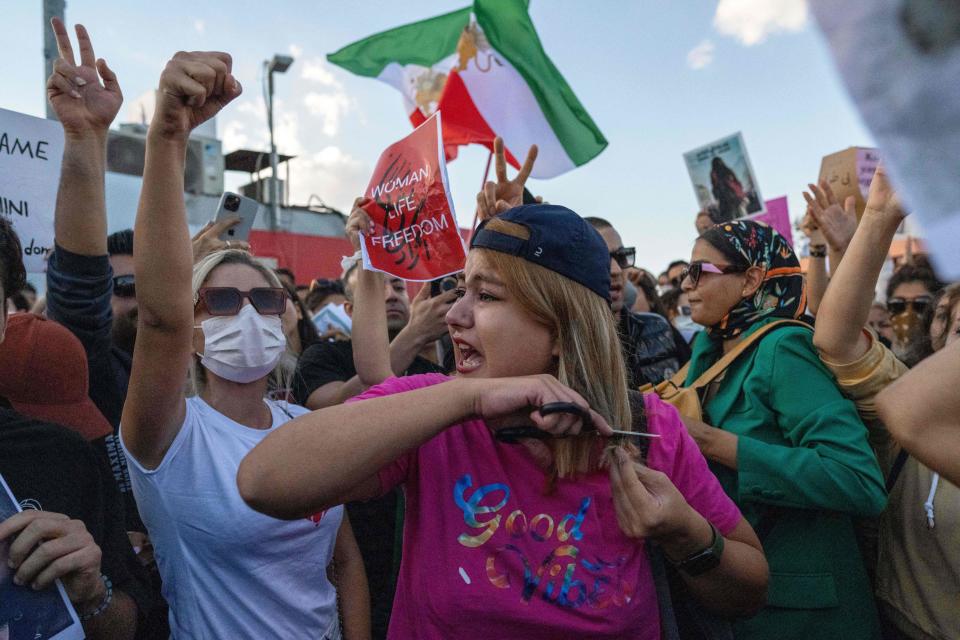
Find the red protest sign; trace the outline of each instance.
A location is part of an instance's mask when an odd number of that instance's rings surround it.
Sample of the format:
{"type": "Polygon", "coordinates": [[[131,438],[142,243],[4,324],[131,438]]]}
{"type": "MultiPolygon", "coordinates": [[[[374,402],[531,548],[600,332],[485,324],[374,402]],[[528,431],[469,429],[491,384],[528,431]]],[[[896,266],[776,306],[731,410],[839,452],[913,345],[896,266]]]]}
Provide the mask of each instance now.
{"type": "Polygon", "coordinates": [[[381,156],[365,194],[372,202],[365,207],[375,226],[372,232],[361,237],[364,268],[383,272],[405,280],[428,281],[461,271],[465,263],[464,245],[458,230],[449,190],[442,139],[440,117],[437,113],[404,138],[387,148],[381,156]]]}

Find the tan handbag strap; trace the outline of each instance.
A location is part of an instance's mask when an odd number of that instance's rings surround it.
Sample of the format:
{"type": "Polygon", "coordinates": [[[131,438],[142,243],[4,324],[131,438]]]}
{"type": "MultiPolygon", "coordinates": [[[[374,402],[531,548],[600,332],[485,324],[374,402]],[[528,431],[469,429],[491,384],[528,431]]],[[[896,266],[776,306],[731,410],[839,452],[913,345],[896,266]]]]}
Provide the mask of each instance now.
{"type": "Polygon", "coordinates": [[[809,329],[809,325],[800,321],[787,319],[782,319],[769,324],[762,327],[743,340],[708,369],[688,388],[699,389],[709,384],[722,373],[742,354],[769,332],[777,328],[788,325],[799,326],[809,329]]]}
{"type": "Polygon", "coordinates": [[[674,374],[668,381],[674,386],[678,388],[682,387],[686,379],[690,365],[689,360],[684,366],[674,374]]]}

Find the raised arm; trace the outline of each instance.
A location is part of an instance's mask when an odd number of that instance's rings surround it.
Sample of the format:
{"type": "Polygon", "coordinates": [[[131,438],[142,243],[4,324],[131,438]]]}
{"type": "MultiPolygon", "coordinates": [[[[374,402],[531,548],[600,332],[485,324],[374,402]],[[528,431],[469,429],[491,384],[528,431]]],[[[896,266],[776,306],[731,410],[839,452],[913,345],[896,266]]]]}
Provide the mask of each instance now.
{"type": "MultiPolygon", "coordinates": [[[[429,297],[429,286],[424,286],[412,302],[410,321],[390,342],[386,316],[386,308],[384,295],[385,279],[382,273],[366,270],[358,265],[352,295],[352,330],[353,358],[356,375],[349,379],[329,382],[311,392],[306,401],[308,408],[315,409],[340,404],[390,377],[403,375],[423,348],[446,332],[445,315],[456,298],[455,292],[448,291],[434,298],[429,297]]],[[[360,249],[360,233],[371,229],[371,220],[364,208],[371,200],[357,198],[346,226],[346,233],[356,251],[360,249]]],[[[300,364],[306,368],[312,365],[300,364]]]]}
{"type": "Polygon", "coordinates": [[[938,472],[955,485],[960,485],[960,395],[957,391],[960,386],[960,339],[925,360],[882,391],[876,400],[880,415],[895,439],[923,464],[938,472]]]}
{"type": "Polygon", "coordinates": [[[241,92],[240,86],[231,73],[232,60],[228,54],[213,52],[179,53],[167,65],[161,77],[156,111],[148,133],[143,184],[135,228],[137,240],[134,253],[139,309],[139,326],[128,395],[124,410],[122,431],[126,448],[147,468],[158,466],[181,426],[185,410],[183,387],[193,348],[192,341],[194,317],[191,284],[193,256],[186,218],[183,180],[187,140],[191,129],[212,117],[241,92]]]}
{"type": "Polygon", "coordinates": [[[810,204],[808,206],[807,213],[803,221],[803,230],[809,239],[810,259],[807,273],[808,295],[808,309],[811,314],[816,316],[829,282],[826,265],[826,243],[822,232],[816,224],[812,217],[810,204]]]}
{"type": "Polygon", "coordinates": [[[822,233],[828,248],[831,276],[841,261],[857,227],[857,219],[855,211],[855,200],[851,195],[841,204],[837,199],[829,184],[826,180],[821,180],[820,185],[808,184],[812,196],[804,192],[804,197],[808,204],[810,212],[815,224],[822,233]]]}
{"type": "Polygon", "coordinates": [[[817,317],[814,344],[826,360],[840,364],[853,362],[865,354],[870,347],[870,340],[863,333],[874,298],[876,284],[895,234],[905,215],[900,205],[899,200],[882,166],[877,169],[872,182],[864,215],[845,253],[842,263],[837,266],[820,307],[821,312],[817,317]]]}
{"type": "MultiPolygon", "coordinates": [[[[366,270],[359,264],[353,296],[353,308],[351,337],[353,344],[353,355],[355,367],[360,384],[365,388],[379,383],[393,375],[391,364],[391,351],[386,316],[386,308],[384,296],[384,279],[382,273],[366,270]]],[[[356,200],[346,227],[347,235],[353,245],[355,250],[359,251],[361,242],[360,233],[369,233],[373,227],[373,222],[363,208],[370,200],[362,198],[356,200]]]]}
{"type": "Polygon", "coordinates": [[[538,154],[538,146],[532,145],[529,149],[526,157],[517,175],[512,179],[508,179],[504,145],[501,137],[497,136],[494,141],[494,150],[496,182],[489,181],[485,183],[482,190],[477,194],[477,207],[476,220],[482,221],[522,204],[525,184],[531,173],[538,154]]]}
{"type": "Polygon", "coordinates": [[[55,212],[55,237],[57,245],[73,253],[88,256],[102,256],[107,254],[107,231],[104,178],[106,169],[106,149],[108,129],[124,100],[116,76],[102,59],[96,59],[88,33],[82,25],[76,25],[80,61],[78,65],[64,22],[54,17],[50,22],[56,36],[60,57],[54,62],[53,71],[47,83],[48,98],[63,127],[65,142],[61,176],[55,212]]]}

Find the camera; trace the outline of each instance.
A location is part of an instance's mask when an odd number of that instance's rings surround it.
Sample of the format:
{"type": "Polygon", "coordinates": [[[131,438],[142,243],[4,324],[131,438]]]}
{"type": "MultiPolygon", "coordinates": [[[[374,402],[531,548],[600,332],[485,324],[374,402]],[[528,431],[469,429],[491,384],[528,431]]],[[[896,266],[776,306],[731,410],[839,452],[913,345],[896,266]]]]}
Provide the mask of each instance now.
{"type": "Polygon", "coordinates": [[[435,297],[445,292],[455,289],[458,281],[456,276],[445,276],[445,277],[431,281],[431,297],[435,297]]]}
{"type": "Polygon", "coordinates": [[[229,211],[234,212],[238,211],[241,202],[240,197],[234,194],[228,194],[224,200],[224,208],[229,211]]]}

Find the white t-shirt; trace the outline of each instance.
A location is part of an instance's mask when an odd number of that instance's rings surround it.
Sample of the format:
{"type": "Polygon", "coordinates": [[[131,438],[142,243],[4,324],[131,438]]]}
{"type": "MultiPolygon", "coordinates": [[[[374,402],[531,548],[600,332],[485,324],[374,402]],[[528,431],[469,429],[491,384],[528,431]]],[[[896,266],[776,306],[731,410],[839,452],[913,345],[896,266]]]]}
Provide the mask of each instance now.
{"type": "Polygon", "coordinates": [[[159,466],[153,470],[144,469],[126,449],[121,425],[121,440],[127,455],[134,494],[142,518],[149,531],[170,612],[171,638],[213,640],[252,638],[318,639],[337,628],[336,593],[326,574],[343,514],[342,505],[306,520],[284,521],[268,517],[249,508],[239,494],[235,479],[241,461],[264,437],[290,419],[309,411],[297,405],[266,401],[274,418],[270,429],[252,429],[234,422],[197,397],[187,398],[184,423],[159,466]]]}

